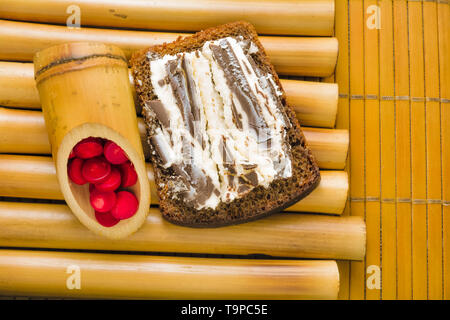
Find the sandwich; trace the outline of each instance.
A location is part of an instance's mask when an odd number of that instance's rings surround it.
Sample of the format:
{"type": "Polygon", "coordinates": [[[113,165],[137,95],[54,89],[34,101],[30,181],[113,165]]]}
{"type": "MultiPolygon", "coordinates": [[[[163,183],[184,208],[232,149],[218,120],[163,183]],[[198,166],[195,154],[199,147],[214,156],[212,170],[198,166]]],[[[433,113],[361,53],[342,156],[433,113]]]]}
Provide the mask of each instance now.
{"type": "Polygon", "coordinates": [[[193,35],[136,52],[131,59],[132,74],[145,121],[161,211],[164,218],[176,224],[193,227],[216,227],[250,221],[279,211],[306,197],[320,182],[319,168],[307,145],[294,111],[287,105],[285,94],[275,70],[265,52],[252,25],[241,21],[203,30],[193,35]]]}

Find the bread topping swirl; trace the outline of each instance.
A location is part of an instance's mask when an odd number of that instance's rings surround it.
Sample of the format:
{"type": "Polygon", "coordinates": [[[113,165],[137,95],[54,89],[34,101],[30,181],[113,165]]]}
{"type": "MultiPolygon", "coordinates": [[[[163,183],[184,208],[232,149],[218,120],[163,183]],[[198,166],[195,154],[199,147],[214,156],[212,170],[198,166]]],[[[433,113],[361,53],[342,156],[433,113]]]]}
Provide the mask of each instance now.
{"type": "Polygon", "coordinates": [[[291,125],[284,114],[280,99],[281,93],[271,75],[263,72],[257,65],[251,56],[259,50],[253,43],[240,37],[227,37],[218,40],[205,42],[201,49],[191,52],[161,56],[149,53],[151,80],[154,92],[158,99],[146,103],[144,110],[158,122],[151,134],[149,141],[157,155],[159,165],[165,169],[172,170],[174,179],[170,183],[169,188],[174,197],[181,197],[187,205],[197,209],[208,208],[214,209],[222,202],[228,202],[243,196],[257,186],[267,187],[275,179],[291,177],[292,173],[289,147],[286,143],[286,129],[291,125]]]}

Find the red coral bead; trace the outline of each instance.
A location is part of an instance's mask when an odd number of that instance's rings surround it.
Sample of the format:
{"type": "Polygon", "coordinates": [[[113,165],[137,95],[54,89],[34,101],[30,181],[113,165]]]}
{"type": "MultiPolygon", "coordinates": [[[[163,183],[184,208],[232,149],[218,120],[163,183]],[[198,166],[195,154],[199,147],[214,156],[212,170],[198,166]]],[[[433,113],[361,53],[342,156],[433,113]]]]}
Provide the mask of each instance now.
{"type": "Polygon", "coordinates": [[[121,187],[125,188],[128,187],[133,186],[137,181],[137,174],[133,165],[130,161],[127,161],[127,162],[121,165],[120,164],[121,178],[122,178],[121,187]]]}
{"type": "Polygon", "coordinates": [[[110,211],[116,204],[116,194],[112,191],[100,191],[95,188],[94,188],[90,194],[90,203],[94,210],[102,213],[110,211]]]}
{"type": "Polygon", "coordinates": [[[82,167],[82,174],[85,179],[91,183],[96,183],[103,182],[107,178],[111,171],[111,165],[102,157],[95,157],[97,158],[92,158],[85,161],[82,167]]]}
{"type": "Polygon", "coordinates": [[[101,138],[90,137],[85,139],[84,139],[77,144],[74,148],[73,150],[76,156],[83,159],[87,159],[95,157],[102,155],[103,151],[103,147],[101,138]]]}
{"type": "Polygon", "coordinates": [[[95,212],[95,215],[96,219],[102,226],[107,227],[111,227],[117,224],[120,220],[116,219],[110,212],[103,213],[99,212],[95,212]]]}
{"type": "Polygon", "coordinates": [[[101,191],[114,191],[120,187],[121,183],[121,175],[119,169],[113,166],[110,173],[104,181],[95,184],[95,188],[101,191]]]}
{"type": "Polygon", "coordinates": [[[83,176],[82,173],[82,167],[84,162],[85,161],[79,158],[74,158],[76,159],[71,160],[68,165],[68,175],[71,181],[75,183],[75,184],[82,185],[88,182],[87,181],[83,176]]]}
{"type": "Polygon", "coordinates": [[[121,220],[130,218],[135,214],[138,208],[138,201],[134,194],[130,192],[126,191],[119,191],[116,196],[116,202],[115,206],[111,210],[111,214],[116,218],[121,220]]]}
{"type": "Polygon", "coordinates": [[[127,155],[125,153],[121,147],[120,147],[115,143],[111,141],[107,141],[105,145],[104,150],[104,155],[105,157],[110,163],[118,165],[119,164],[125,163],[128,159],[127,155]]]}

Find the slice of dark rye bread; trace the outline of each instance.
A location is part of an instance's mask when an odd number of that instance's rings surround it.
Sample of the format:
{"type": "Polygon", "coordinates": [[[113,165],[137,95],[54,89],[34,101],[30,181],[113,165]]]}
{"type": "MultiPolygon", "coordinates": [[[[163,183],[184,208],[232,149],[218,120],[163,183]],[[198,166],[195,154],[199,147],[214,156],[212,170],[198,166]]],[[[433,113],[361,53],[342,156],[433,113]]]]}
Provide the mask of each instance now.
{"type": "MultiPolygon", "coordinates": [[[[215,40],[231,36],[231,37],[242,36],[245,40],[250,40],[259,48],[258,52],[251,55],[257,65],[263,72],[272,74],[274,81],[282,92],[281,100],[285,113],[290,121],[291,125],[287,130],[287,142],[291,147],[292,176],[288,178],[278,179],[271,182],[268,188],[259,185],[242,197],[227,203],[221,202],[215,209],[207,208],[198,210],[194,208],[186,206],[182,199],[177,199],[172,197],[166,183],[174,174],[171,168],[165,169],[159,165],[153,149],[151,159],[155,174],[156,185],[158,189],[160,208],[164,218],[175,224],[193,227],[215,227],[240,223],[256,219],[279,211],[293,204],[308,195],[320,183],[320,174],[318,166],[307,145],[294,111],[287,105],[285,94],[275,70],[268,58],[253,26],[246,22],[239,21],[207,29],[190,36],[178,39],[171,43],[167,43],[136,52],[131,58],[132,72],[135,82],[135,87],[142,107],[147,101],[159,99],[154,93],[150,78],[150,63],[146,53],[153,52],[161,56],[193,51],[201,48],[206,41],[215,40]]],[[[149,134],[151,131],[151,125],[155,121],[150,112],[145,112],[145,106],[143,113],[149,134]]]]}

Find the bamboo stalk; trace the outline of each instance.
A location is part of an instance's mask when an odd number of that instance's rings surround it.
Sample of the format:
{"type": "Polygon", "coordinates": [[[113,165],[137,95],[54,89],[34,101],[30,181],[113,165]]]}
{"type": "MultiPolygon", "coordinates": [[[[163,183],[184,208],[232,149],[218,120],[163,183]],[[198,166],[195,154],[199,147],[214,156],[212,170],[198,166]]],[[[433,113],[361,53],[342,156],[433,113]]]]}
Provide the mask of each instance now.
{"type": "MultiPolygon", "coordinates": [[[[0,20],[0,43],[9,44],[0,46],[0,59],[15,61],[31,61],[34,54],[38,51],[50,46],[70,42],[99,42],[120,47],[129,59],[132,52],[136,50],[165,42],[171,42],[179,36],[188,34],[120,30],[98,29],[92,28],[70,29],[60,26],[0,20]]],[[[333,38],[311,38],[262,36],[260,39],[278,73],[283,74],[311,76],[327,76],[333,73],[337,57],[337,40],[333,38]]]]}
{"type": "Polygon", "coordinates": [[[349,141],[348,130],[342,129],[330,129],[308,128],[303,127],[302,130],[309,146],[321,169],[344,169],[346,163],[349,141]]]}
{"type": "Polygon", "coordinates": [[[34,78],[34,66],[30,63],[0,62],[0,105],[4,106],[23,107],[33,109],[41,109],[39,97],[34,78]]]}
{"type": "MultiPolygon", "coordinates": [[[[334,19],[334,1],[330,0],[313,1],[309,0],[303,0],[294,2],[286,0],[280,1],[267,0],[259,1],[257,6],[253,1],[231,0],[212,1],[202,0],[190,1],[186,0],[132,1],[118,1],[82,0],[75,3],[82,8],[81,25],[126,28],[197,31],[220,24],[238,20],[245,20],[253,24],[259,33],[316,36],[329,36],[333,35],[334,19]]],[[[32,21],[50,23],[65,24],[69,15],[66,11],[74,2],[69,0],[3,0],[0,4],[0,18],[14,20],[32,21]]]]}
{"type": "Polygon", "coordinates": [[[244,224],[212,229],[199,229],[182,227],[170,223],[163,219],[158,209],[152,207],[142,228],[134,234],[125,239],[117,240],[106,239],[88,231],[79,224],[67,206],[56,204],[0,202],[0,246],[7,247],[60,248],[82,250],[99,250],[157,252],[177,252],[207,254],[229,254],[238,255],[261,254],[273,256],[318,259],[345,259],[360,260],[364,258],[365,250],[365,224],[361,217],[335,217],[320,215],[279,213],[266,218],[244,224]]]}
{"type": "MultiPolygon", "coordinates": [[[[379,199],[381,195],[380,192],[383,185],[380,176],[382,168],[380,157],[380,149],[383,142],[380,136],[381,128],[386,123],[380,121],[380,113],[385,110],[377,99],[366,99],[364,102],[364,107],[361,111],[362,118],[364,122],[363,128],[364,136],[363,140],[364,146],[364,158],[355,157],[356,161],[363,161],[365,174],[363,182],[365,186],[365,197],[375,199],[379,199]]],[[[380,222],[385,222],[383,218],[386,213],[381,211],[385,208],[379,201],[371,201],[365,203],[365,212],[368,229],[368,246],[370,249],[366,257],[366,266],[375,265],[380,266],[384,281],[384,274],[389,279],[390,264],[380,258],[383,252],[388,262],[390,258],[385,254],[384,250],[380,250],[382,243],[380,242],[389,239],[389,235],[384,235],[381,239],[380,234],[381,227],[380,222]]],[[[363,25],[361,31],[363,38],[363,60],[364,72],[362,76],[363,85],[362,92],[367,96],[378,97],[380,90],[380,75],[382,72],[379,68],[380,51],[378,42],[381,37],[381,33],[375,32],[363,25]]],[[[367,299],[376,300],[381,298],[380,290],[366,290],[361,292],[367,299]]],[[[389,283],[382,281],[383,293],[383,298],[389,294],[389,283]]],[[[362,4],[363,7],[373,5],[377,5],[377,0],[365,0],[362,4]]],[[[383,32],[387,28],[388,22],[383,23],[383,32]]],[[[393,162],[382,165],[386,168],[393,162]]],[[[389,68],[389,63],[387,60],[385,68],[389,68]]],[[[389,185],[388,181],[383,180],[384,184],[389,185]]],[[[387,18],[387,13],[383,12],[385,15],[387,18]]],[[[389,152],[391,155],[395,152],[389,152]]],[[[357,77],[354,81],[358,81],[357,77]]],[[[355,149],[354,156],[357,151],[355,149]]],[[[394,243],[391,238],[391,243],[394,243]]]]}
{"type": "MultiPolygon", "coordinates": [[[[442,221],[443,214],[441,203],[428,204],[427,222],[428,230],[427,229],[428,239],[427,252],[428,262],[427,270],[428,272],[428,298],[431,300],[443,300],[443,284],[444,278],[442,264],[443,266],[443,233],[444,233],[442,221]]],[[[427,101],[425,106],[426,110],[426,133],[427,139],[426,143],[427,165],[427,199],[443,199],[442,194],[441,142],[441,109],[438,101],[427,101]]],[[[423,4],[424,61],[425,83],[425,97],[439,97],[440,90],[439,79],[439,47],[437,33],[438,35],[438,23],[437,4],[425,2],[423,4]]]]}
{"type": "Polygon", "coordinates": [[[50,154],[51,150],[44,118],[42,112],[23,110],[17,110],[0,107],[0,153],[38,154],[50,154]]]}
{"type": "MultiPolygon", "coordinates": [[[[397,298],[401,300],[412,300],[412,280],[412,216],[411,212],[412,206],[412,202],[396,202],[397,248],[397,298]]],[[[396,197],[399,199],[406,199],[411,198],[411,151],[410,122],[411,116],[410,112],[409,101],[405,100],[395,100],[396,126],[396,197]]],[[[409,96],[409,59],[404,58],[408,56],[408,10],[406,1],[393,1],[394,29],[394,61],[395,92],[397,96],[409,96]]]]}
{"type": "MultiPolygon", "coordinates": [[[[51,157],[31,156],[9,155],[0,155],[0,196],[45,199],[63,200],[56,176],[55,168],[51,157]]],[[[343,171],[321,171],[321,181],[318,187],[310,194],[302,200],[285,210],[287,211],[298,211],[322,213],[337,214],[341,214],[344,208],[347,199],[348,183],[348,179],[347,174],[343,171]]],[[[150,181],[151,201],[152,204],[158,204],[158,198],[151,165],[147,164],[147,173],[150,181]]]]}
{"type": "MultiPolygon", "coordinates": [[[[412,190],[411,195],[412,199],[427,199],[426,156],[426,133],[425,120],[426,112],[424,99],[414,99],[410,102],[411,114],[411,125],[410,129],[411,139],[411,186],[412,190]]],[[[413,299],[428,299],[428,280],[427,276],[428,260],[427,245],[428,247],[427,230],[427,203],[412,203],[412,287],[413,299]]],[[[409,59],[409,67],[410,97],[424,97],[425,86],[424,81],[423,31],[423,18],[422,3],[407,2],[408,11],[409,59]]]]}
{"type": "Polygon", "coordinates": [[[441,156],[442,170],[441,174],[442,186],[442,199],[447,205],[443,204],[441,209],[443,230],[442,228],[443,242],[443,299],[450,299],[450,205],[448,205],[450,202],[450,108],[448,107],[450,102],[450,48],[448,45],[450,42],[450,6],[444,2],[437,2],[438,18],[438,32],[439,72],[440,79],[439,83],[441,115],[441,156]]]}
{"type": "Polygon", "coordinates": [[[145,220],[150,202],[150,188],[146,174],[145,162],[129,80],[127,65],[123,52],[117,47],[94,43],[71,43],[48,48],[38,52],[34,57],[35,74],[53,158],[60,188],[68,205],[80,221],[92,231],[110,238],[118,238],[125,237],[137,230],[145,220]],[[138,178],[136,184],[130,187],[139,202],[137,210],[133,216],[118,223],[112,227],[104,227],[96,220],[95,212],[90,203],[88,184],[79,185],[70,181],[67,171],[69,155],[78,142],[89,137],[100,137],[114,142],[122,148],[135,168],[138,178]]]}
{"type": "MultiPolygon", "coordinates": [[[[281,79],[281,83],[286,93],[288,104],[293,107],[297,114],[297,116],[302,126],[325,127],[334,127],[337,112],[338,90],[337,84],[295,80],[281,79]]],[[[35,86],[33,65],[29,63],[21,63],[0,61],[0,105],[4,106],[34,109],[40,109],[39,95],[35,86]]],[[[133,94],[135,97],[134,85],[132,87],[133,94]]]]}
{"type": "MultiPolygon", "coordinates": [[[[51,151],[43,116],[41,112],[35,111],[10,109],[0,107],[0,153],[37,154],[50,154],[51,151]]],[[[349,141],[348,140],[348,130],[326,129],[320,129],[304,127],[303,132],[308,144],[321,169],[343,169],[345,165],[349,141]]],[[[149,151],[148,144],[146,140],[145,125],[142,118],[138,118],[138,125],[145,156],[149,160],[149,151]]]]}
{"type": "Polygon", "coordinates": [[[241,259],[221,259],[108,254],[13,250],[0,250],[0,292],[6,295],[49,296],[95,298],[188,299],[336,299],[339,286],[339,275],[335,261],[267,260],[241,259]],[[67,286],[77,284],[77,270],[79,275],[80,288],[67,286]]]}
{"type": "Polygon", "coordinates": [[[336,119],[338,99],[338,85],[334,83],[313,82],[305,81],[282,79],[281,81],[283,89],[285,90],[288,104],[293,107],[302,126],[329,127],[334,127],[336,119]]]}
{"type": "MultiPolygon", "coordinates": [[[[382,287],[382,299],[391,300],[397,298],[397,239],[396,210],[395,203],[391,203],[381,202],[381,222],[380,224],[382,237],[381,242],[382,249],[381,251],[382,287]]],[[[381,125],[379,129],[380,133],[381,170],[381,193],[380,195],[382,199],[392,199],[396,197],[395,173],[395,150],[395,140],[396,136],[395,131],[395,105],[393,100],[381,100],[379,108],[380,123],[381,125]]],[[[394,85],[394,59],[393,28],[392,1],[388,1],[380,4],[381,14],[387,20],[378,37],[380,53],[378,70],[380,79],[380,96],[395,96],[394,85]]],[[[378,40],[373,39],[374,42],[378,40]]]]}

